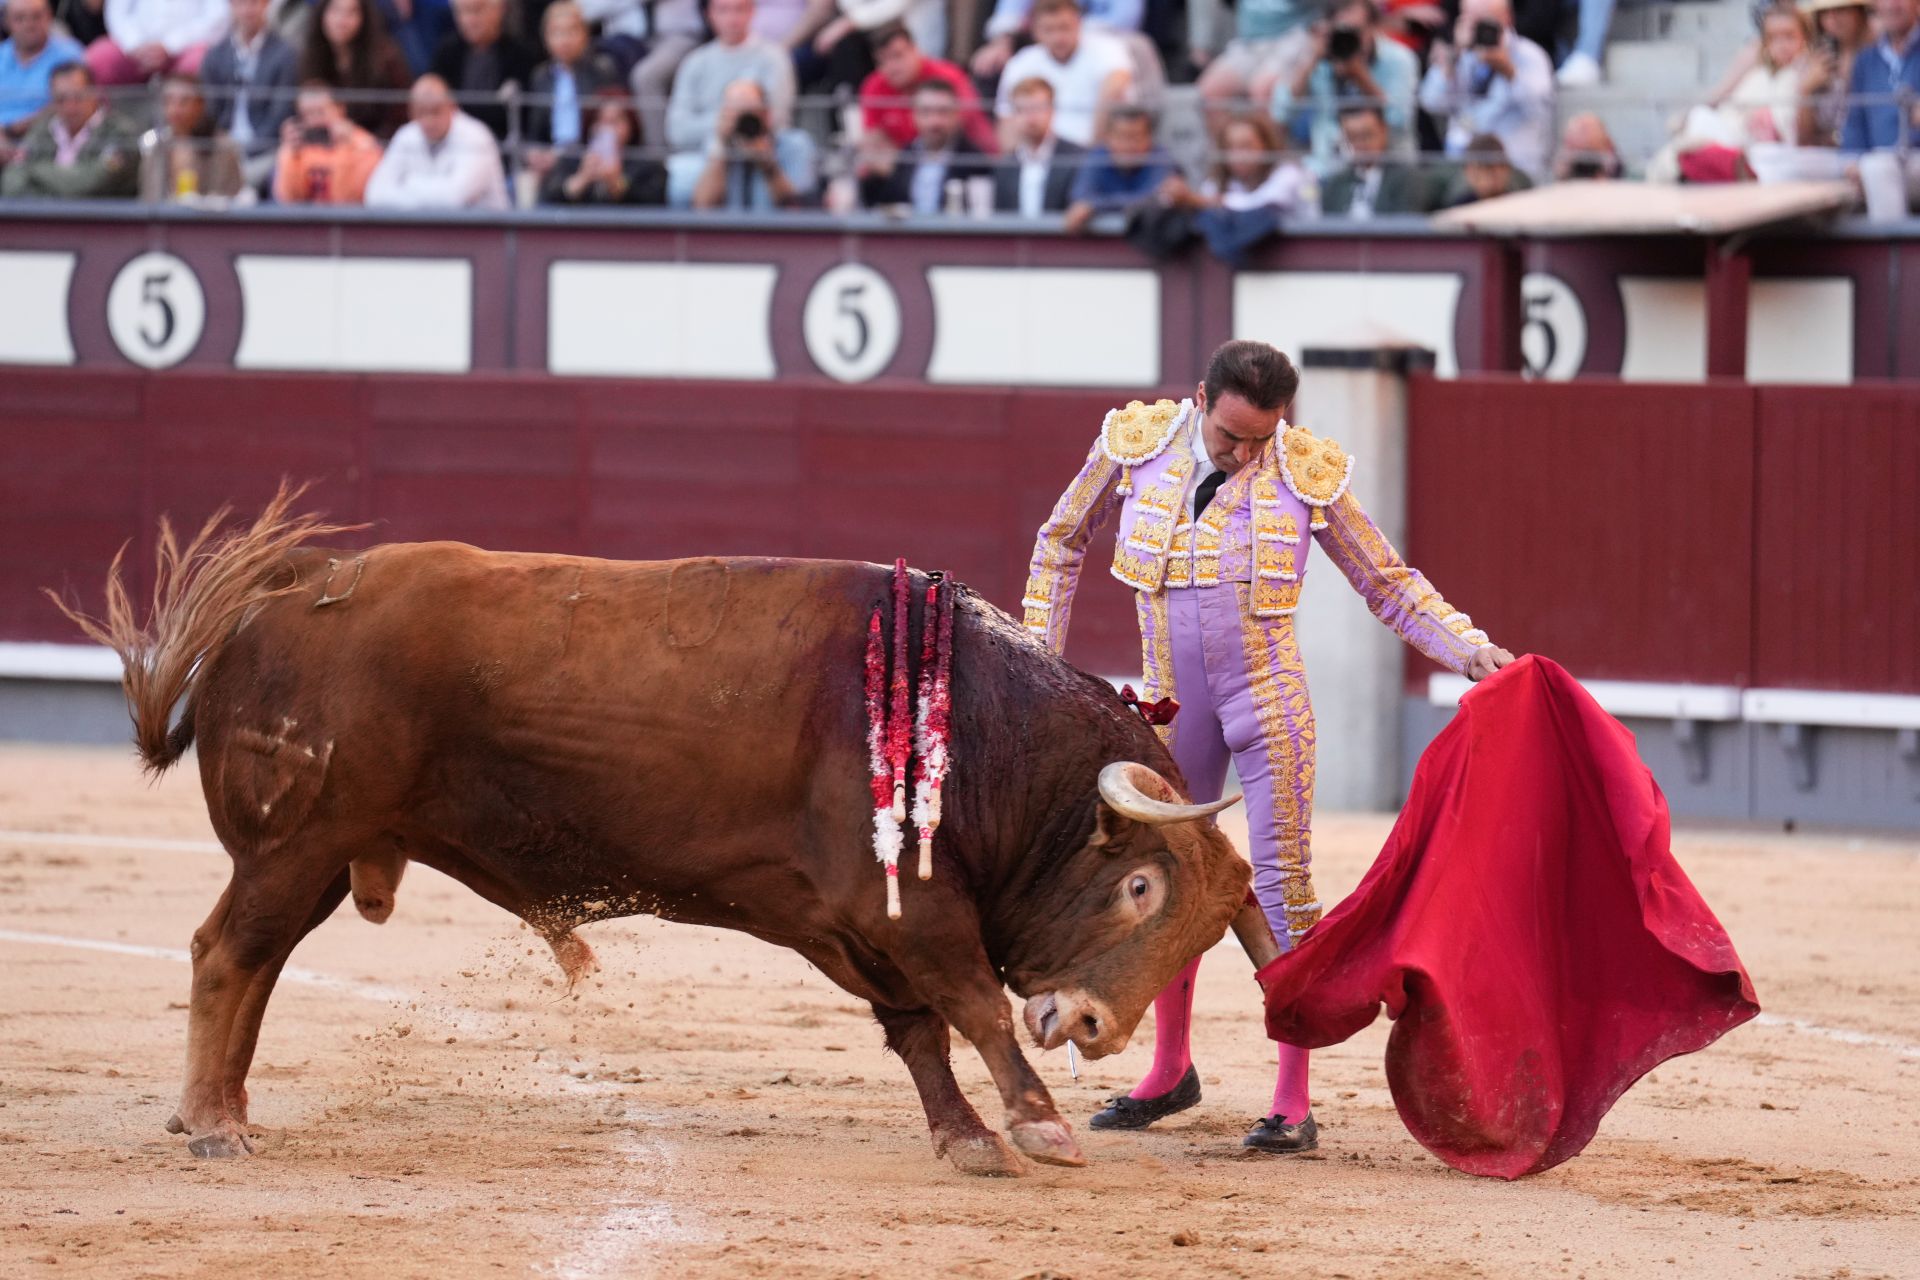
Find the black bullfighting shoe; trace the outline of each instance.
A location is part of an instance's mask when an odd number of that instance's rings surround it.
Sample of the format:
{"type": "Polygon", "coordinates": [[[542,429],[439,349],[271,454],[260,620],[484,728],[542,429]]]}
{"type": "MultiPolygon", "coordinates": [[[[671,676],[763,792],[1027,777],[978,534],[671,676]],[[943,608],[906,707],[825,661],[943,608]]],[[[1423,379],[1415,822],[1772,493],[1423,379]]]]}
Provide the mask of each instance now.
{"type": "Polygon", "coordinates": [[[1144,1129],[1156,1121],[1194,1106],[1201,1101],[1201,1084],[1195,1068],[1190,1066],[1179,1082],[1168,1093],[1150,1098],[1136,1098],[1123,1094],[1109,1099],[1108,1106],[1094,1115],[1089,1122],[1092,1129],[1119,1130],[1133,1130],[1144,1129]]]}
{"type": "Polygon", "coordinates": [[[1318,1127],[1310,1111],[1298,1124],[1289,1124],[1284,1116],[1272,1115],[1259,1120],[1242,1140],[1243,1148],[1278,1154],[1296,1154],[1316,1150],[1318,1146],[1318,1127]]]}

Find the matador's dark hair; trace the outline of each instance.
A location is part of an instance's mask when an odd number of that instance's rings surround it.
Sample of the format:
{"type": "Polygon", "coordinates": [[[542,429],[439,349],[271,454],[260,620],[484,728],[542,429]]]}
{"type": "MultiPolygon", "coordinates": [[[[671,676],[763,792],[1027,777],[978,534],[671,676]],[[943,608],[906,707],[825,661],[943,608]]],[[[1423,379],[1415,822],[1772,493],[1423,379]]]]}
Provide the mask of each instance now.
{"type": "Polygon", "coordinates": [[[1248,340],[1232,340],[1221,345],[1210,357],[1204,381],[1208,402],[1215,405],[1224,394],[1237,394],[1255,408],[1264,411],[1283,409],[1293,400],[1299,385],[1299,373],[1285,354],[1267,343],[1248,340]]]}

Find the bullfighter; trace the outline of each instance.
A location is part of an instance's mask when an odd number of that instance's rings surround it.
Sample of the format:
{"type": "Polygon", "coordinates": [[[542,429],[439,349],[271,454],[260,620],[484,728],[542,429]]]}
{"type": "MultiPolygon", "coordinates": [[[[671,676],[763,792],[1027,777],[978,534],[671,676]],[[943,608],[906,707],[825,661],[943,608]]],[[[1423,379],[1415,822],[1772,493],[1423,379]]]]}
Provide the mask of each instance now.
{"type": "MultiPolygon", "coordinates": [[[[1058,652],[1064,649],[1072,600],[1087,544],[1117,504],[1121,510],[1112,573],[1136,591],[1147,700],[1175,699],[1180,713],[1160,729],[1196,802],[1219,798],[1230,758],[1246,795],[1255,892],[1281,950],[1290,950],[1323,913],[1311,881],[1309,844],[1316,733],[1294,627],[1311,541],[1316,542],[1382,621],[1422,654],[1476,682],[1515,659],[1404,563],[1348,490],[1354,461],[1334,443],[1284,420],[1300,381],[1288,357],[1264,342],[1229,341],[1215,351],[1191,400],[1131,404],[1108,414],[1085,464],[1038,532],[1023,602],[1025,625],[1058,652]]],[[[1202,1091],[1188,1043],[1198,957],[1157,998],[1155,1059],[1145,1078],[1091,1119],[1095,1129],[1138,1129],[1199,1103],[1202,1091]]],[[[1318,1129],[1310,1108],[1307,1050],[1281,1044],[1272,1107],[1242,1140],[1247,1147],[1279,1154],[1316,1148],[1318,1129]]]]}

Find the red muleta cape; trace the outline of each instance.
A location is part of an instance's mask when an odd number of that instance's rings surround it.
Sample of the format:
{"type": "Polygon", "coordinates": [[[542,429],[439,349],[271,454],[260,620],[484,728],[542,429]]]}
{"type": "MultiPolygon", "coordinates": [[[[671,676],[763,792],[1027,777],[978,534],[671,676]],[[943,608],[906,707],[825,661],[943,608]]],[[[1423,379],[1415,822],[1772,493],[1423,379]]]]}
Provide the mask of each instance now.
{"type": "Polygon", "coordinates": [[[1291,952],[1260,970],[1270,1037],[1316,1048],[1343,1041],[1373,1022],[1382,1003],[1396,1022],[1389,1036],[1385,1068],[1399,1113],[1416,1140],[1448,1164],[1467,1172],[1511,1179],[1552,1167],[1581,1151],[1614,1101],[1640,1076],[1670,1057],[1700,1049],[1759,1012],[1753,988],[1726,933],[1671,855],[1667,804],[1626,731],[1557,664],[1536,656],[1522,659],[1474,688],[1453,720],[1422,755],[1401,818],[1365,880],[1291,952]]]}

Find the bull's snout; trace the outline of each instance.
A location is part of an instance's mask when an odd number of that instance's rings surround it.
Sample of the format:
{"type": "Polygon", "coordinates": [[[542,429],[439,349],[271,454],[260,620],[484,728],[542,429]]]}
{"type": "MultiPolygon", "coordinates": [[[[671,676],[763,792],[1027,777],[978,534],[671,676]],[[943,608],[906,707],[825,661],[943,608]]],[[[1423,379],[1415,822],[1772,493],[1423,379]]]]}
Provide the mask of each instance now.
{"type": "Polygon", "coordinates": [[[1131,1028],[1121,1029],[1104,1002],[1082,991],[1046,992],[1027,1001],[1022,1016],[1036,1046],[1046,1050],[1056,1049],[1071,1040],[1089,1059],[1106,1056],[1123,1050],[1130,1038],[1131,1028]]]}

